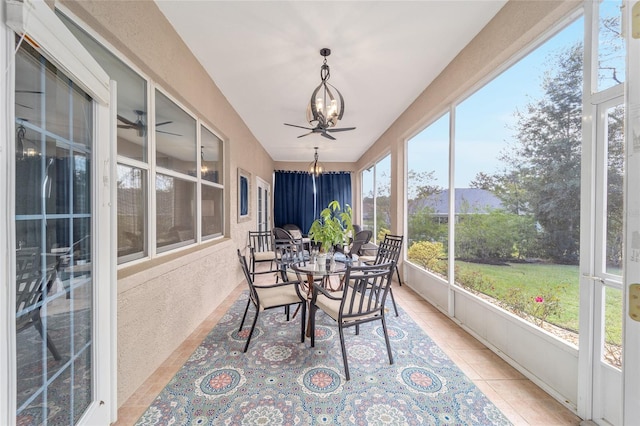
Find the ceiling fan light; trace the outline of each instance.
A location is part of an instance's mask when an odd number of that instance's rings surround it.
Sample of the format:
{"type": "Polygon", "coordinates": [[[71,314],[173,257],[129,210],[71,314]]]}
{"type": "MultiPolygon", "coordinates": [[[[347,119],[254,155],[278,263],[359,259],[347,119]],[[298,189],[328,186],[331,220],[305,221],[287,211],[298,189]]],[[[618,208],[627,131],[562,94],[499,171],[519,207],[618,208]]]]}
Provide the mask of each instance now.
{"type": "Polygon", "coordinates": [[[324,172],[324,166],[318,160],[318,147],[314,147],[315,150],[314,159],[309,165],[308,170],[309,173],[313,175],[318,176],[324,172]]]}

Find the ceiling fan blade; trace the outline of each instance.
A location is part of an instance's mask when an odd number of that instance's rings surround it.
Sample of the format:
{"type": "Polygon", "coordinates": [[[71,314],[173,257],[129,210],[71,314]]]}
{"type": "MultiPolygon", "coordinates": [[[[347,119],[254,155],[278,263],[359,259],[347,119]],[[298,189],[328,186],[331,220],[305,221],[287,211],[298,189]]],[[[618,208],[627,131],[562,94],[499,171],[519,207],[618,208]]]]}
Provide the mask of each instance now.
{"type": "Polygon", "coordinates": [[[29,109],[33,109],[34,108],[27,105],[20,103],[16,102],[16,106],[17,105],[21,107],[29,109]]]}
{"type": "Polygon", "coordinates": [[[166,122],[157,123],[156,126],[160,126],[172,123],[172,121],[164,121],[166,122]]]}
{"type": "Polygon", "coordinates": [[[160,130],[156,130],[157,133],[161,133],[177,136],[183,136],[183,135],[160,130]]]}
{"type": "Polygon", "coordinates": [[[17,90],[14,92],[19,93],[37,94],[41,94],[43,93],[42,91],[28,90],[17,90]]]}
{"type": "Polygon", "coordinates": [[[130,128],[137,128],[140,126],[136,123],[131,121],[120,115],[117,115],[117,119],[126,124],[133,127],[130,128]]]}
{"type": "Polygon", "coordinates": [[[331,140],[336,140],[336,138],[332,136],[325,132],[322,132],[321,135],[331,140]]]}
{"type": "Polygon", "coordinates": [[[309,135],[315,132],[312,131],[311,132],[304,134],[301,135],[296,138],[301,138],[309,135]]]}
{"type": "Polygon", "coordinates": [[[332,129],[330,128],[326,130],[329,132],[334,132],[347,131],[354,130],[357,128],[355,127],[349,127],[347,128],[337,128],[332,129]]]}
{"type": "Polygon", "coordinates": [[[312,128],[300,126],[299,125],[295,125],[286,123],[283,124],[289,126],[293,127],[300,128],[307,130],[313,130],[312,128]]]}
{"type": "Polygon", "coordinates": [[[116,126],[119,128],[126,129],[135,129],[136,127],[131,125],[123,124],[121,125],[116,126]]]}

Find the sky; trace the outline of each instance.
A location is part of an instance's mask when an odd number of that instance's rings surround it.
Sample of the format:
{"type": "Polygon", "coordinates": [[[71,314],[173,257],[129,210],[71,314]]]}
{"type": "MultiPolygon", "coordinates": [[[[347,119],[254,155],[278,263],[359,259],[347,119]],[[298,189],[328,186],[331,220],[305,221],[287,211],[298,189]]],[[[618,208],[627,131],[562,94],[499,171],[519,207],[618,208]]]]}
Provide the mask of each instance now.
{"type": "MultiPolygon", "coordinates": [[[[542,45],[462,102],[456,108],[456,159],[455,186],[459,188],[468,187],[478,172],[493,173],[501,167],[497,158],[508,142],[513,140],[512,134],[516,120],[514,114],[517,109],[524,110],[527,104],[539,99],[542,95],[541,84],[548,56],[563,46],[571,45],[582,39],[582,18],[542,45]]],[[[434,171],[437,185],[446,188],[448,180],[448,140],[449,114],[446,114],[409,141],[408,155],[409,169],[419,171],[434,171]]]]}
{"type": "MultiPolygon", "coordinates": [[[[514,126],[516,122],[514,113],[517,109],[524,111],[527,104],[534,102],[542,97],[541,83],[544,73],[548,66],[549,57],[563,48],[582,41],[584,20],[580,18],[562,30],[461,103],[456,107],[456,154],[455,187],[466,188],[480,171],[490,174],[500,169],[499,154],[513,139],[514,126]]],[[[439,119],[409,141],[407,154],[409,170],[419,171],[433,171],[437,182],[431,182],[443,187],[448,187],[448,141],[449,113],[439,119]]],[[[618,14],[619,1],[605,1],[600,10],[608,15],[618,14]]]]}

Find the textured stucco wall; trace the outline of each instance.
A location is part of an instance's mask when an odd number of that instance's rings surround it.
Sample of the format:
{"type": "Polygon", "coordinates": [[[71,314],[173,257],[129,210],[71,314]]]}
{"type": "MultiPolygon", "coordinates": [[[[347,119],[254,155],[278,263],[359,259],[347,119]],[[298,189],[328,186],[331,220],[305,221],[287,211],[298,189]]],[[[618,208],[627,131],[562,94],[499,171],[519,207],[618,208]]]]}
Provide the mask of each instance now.
{"type": "Polygon", "coordinates": [[[153,1],[82,0],[78,1],[58,1],[64,10],[69,11],[89,27],[90,32],[104,39],[137,68],[216,130],[225,142],[226,219],[225,234],[228,238],[167,255],[119,270],[117,311],[118,321],[118,406],[122,405],[174,350],[218,305],[242,279],[236,256],[236,248],[245,249],[247,230],[255,228],[255,219],[237,224],[237,168],[242,168],[270,183],[275,164],[166,20],[153,1]],[[251,156],[241,154],[251,152],[251,156]]]}

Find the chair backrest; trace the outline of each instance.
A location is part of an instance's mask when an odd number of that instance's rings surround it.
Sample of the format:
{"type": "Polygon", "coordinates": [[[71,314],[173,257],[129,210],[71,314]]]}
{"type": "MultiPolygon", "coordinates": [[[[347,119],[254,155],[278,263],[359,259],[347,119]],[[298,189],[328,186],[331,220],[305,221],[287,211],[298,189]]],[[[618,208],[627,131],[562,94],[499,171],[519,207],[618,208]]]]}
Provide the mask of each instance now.
{"type": "Polygon", "coordinates": [[[238,259],[244,274],[250,292],[249,295],[255,305],[255,306],[259,306],[259,301],[257,292],[254,287],[253,282],[251,278],[251,274],[249,270],[245,256],[241,254],[240,250],[238,248],[237,253],[238,259]]]}
{"type": "Polygon", "coordinates": [[[352,244],[350,252],[353,254],[361,255],[361,250],[363,245],[369,242],[372,236],[372,231],[368,230],[363,230],[356,233],[352,244]]]}
{"type": "Polygon", "coordinates": [[[275,248],[276,256],[276,261],[278,264],[283,281],[298,281],[299,277],[295,272],[291,270],[291,265],[295,263],[296,264],[305,265],[309,258],[308,252],[305,251],[301,240],[297,240],[276,240],[275,248]]]}
{"type": "Polygon", "coordinates": [[[283,228],[278,227],[274,227],[273,230],[273,235],[276,240],[292,240],[295,238],[294,237],[290,232],[283,228]]]}
{"type": "Polygon", "coordinates": [[[393,235],[387,234],[382,242],[379,244],[375,262],[375,264],[379,264],[386,263],[391,261],[397,264],[401,253],[403,240],[403,236],[393,235]]]}
{"type": "Polygon", "coordinates": [[[37,259],[38,253],[34,252],[24,256],[17,254],[16,269],[16,326],[17,330],[21,330],[25,325],[30,323],[35,316],[38,315],[43,303],[44,294],[47,290],[47,285],[50,281],[55,270],[49,268],[44,274],[41,270],[40,263],[37,259]]]}
{"type": "Polygon", "coordinates": [[[272,235],[270,231],[249,231],[249,245],[252,251],[257,252],[264,252],[273,251],[273,239],[272,235]]]}
{"type": "Polygon", "coordinates": [[[290,233],[293,238],[298,239],[303,238],[303,234],[301,230],[297,225],[293,224],[284,224],[282,228],[286,231],[290,233]]]}
{"type": "Polygon", "coordinates": [[[395,262],[386,262],[388,263],[360,266],[349,265],[346,270],[344,282],[349,284],[343,292],[339,314],[341,321],[346,321],[362,319],[371,319],[371,316],[383,315],[385,301],[390,287],[393,271],[395,266],[395,262]]]}

